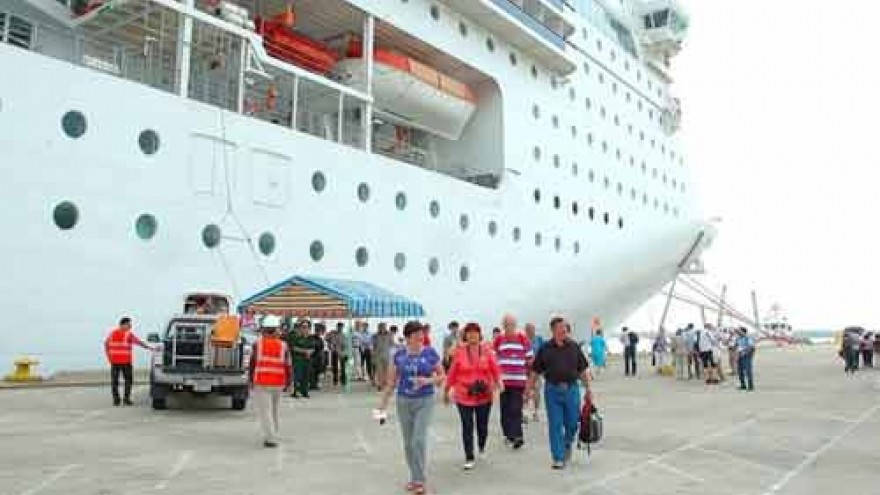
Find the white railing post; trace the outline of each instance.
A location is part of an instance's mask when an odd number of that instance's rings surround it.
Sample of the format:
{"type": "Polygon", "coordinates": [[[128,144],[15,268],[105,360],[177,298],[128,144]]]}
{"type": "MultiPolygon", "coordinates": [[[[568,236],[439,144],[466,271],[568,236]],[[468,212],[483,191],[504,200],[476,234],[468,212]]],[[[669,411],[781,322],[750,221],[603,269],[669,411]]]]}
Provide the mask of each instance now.
{"type": "MultiPolygon", "coordinates": [[[[191,16],[186,14],[177,14],[182,15],[183,19],[178,28],[177,55],[177,69],[179,81],[178,89],[180,96],[187,98],[189,93],[189,85],[191,65],[191,52],[193,28],[193,20],[191,16]]],[[[195,8],[195,4],[194,0],[186,0],[187,11],[195,8]]]]}
{"type": "Polygon", "coordinates": [[[300,77],[293,75],[292,102],[292,109],[291,124],[291,128],[295,131],[297,130],[298,116],[298,99],[299,83],[300,77]]]}
{"type": "Polygon", "coordinates": [[[365,60],[366,80],[366,92],[370,100],[365,102],[364,123],[363,135],[364,137],[364,148],[367,153],[372,153],[372,122],[373,108],[372,104],[373,92],[374,35],[375,25],[374,17],[368,14],[365,20],[362,52],[365,60]]]}

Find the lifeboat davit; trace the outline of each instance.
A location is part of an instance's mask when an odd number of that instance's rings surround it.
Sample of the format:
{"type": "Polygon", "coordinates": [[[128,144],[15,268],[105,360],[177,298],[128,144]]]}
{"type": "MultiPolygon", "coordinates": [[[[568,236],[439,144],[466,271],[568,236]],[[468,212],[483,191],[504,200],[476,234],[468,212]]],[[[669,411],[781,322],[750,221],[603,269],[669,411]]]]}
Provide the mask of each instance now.
{"type": "MultiPolygon", "coordinates": [[[[374,52],[373,95],[376,108],[390,118],[451,140],[458,140],[476,110],[476,96],[466,84],[412,58],[388,49],[376,48],[374,52]]],[[[360,39],[352,39],[348,44],[344,59],[337,65],[336,72],[346,75],[347,83],[357,87],[364,87],[366,82],[366,69],[360,39]]]]}
{"type": "Polygon", "coordinates": [[[338,60],[337,53],[324,44],[299,33],[293,30],[293,18],[292,13],[288,11],[269,19],[256,18],[255,22],[257,33],[263,36],[265,49],[272,56],[319,74],[326,75],[333,69],[338,60]]]}

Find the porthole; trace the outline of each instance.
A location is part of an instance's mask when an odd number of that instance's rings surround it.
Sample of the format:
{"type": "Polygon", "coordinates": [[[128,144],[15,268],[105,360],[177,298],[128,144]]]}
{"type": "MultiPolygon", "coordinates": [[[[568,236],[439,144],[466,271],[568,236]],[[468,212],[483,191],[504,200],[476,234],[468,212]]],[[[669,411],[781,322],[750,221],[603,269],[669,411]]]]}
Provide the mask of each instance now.
{"type": "Polygon", "coordinates": [[[555,250],[558,252],[561,251],[562,243],[562,241],[560,237],[556,237],[554,243],[555,250]]]}
{"type": "Polygon", "coordinates": [[[466,231],[468,229],[469,225],[469,217],[465,214],[461,214],[460,217],[459,221],[460,227],[462,231],[466,231]]]}
{"type": "Polygon", "coordinates": [[[435,257],[434,257],[429,260],[428,266],[428,270],[429,272],[432,276],[436,276],[439,270],[439,260],[435,257]]]}
{"type": "Polygon", "coordinates": [[[509,55],[509,60],[512,66],[516,66],[518,62],[517,57],[515,53],[511,52],[509,55]]]}
{"type": "Polygon", "coordinates": [[[592,207],[591,206],[588,210],[588,216],[590,220],[594,220],[595,216],[595,209],[592,207]]]}
{"type": "Polygon", "coordinates": [[[272,254],[275,250],[276,245],[276,241],[274,235],[270,233],[266,232],[261,235],[258,240],[258,246],[260,251],[263,255],[268,256],[272,254]]]}
{"type": "Polygon", "coordinates": [[[406,264],[406,257],[404,253],[397,253],[394,258],[394,266],[397,271],[404,271],[406,264]]]}
{"type": "Polygon", "coordinates": [[[468,29],[467,25],[463,22],[460,22],[458,26],[459,31],[461,35],[461,36],[466,37],[468,34],[468,29]]]}
{"type": "Polygon", "coordinates": [[[602,144],[602,149],[603,153],[607,153],[609,149],[609,147],[607,141],[603,141],[602,144]]]}
{"type": "Polygon", "coordinates": [[[598,75],[598,79],[600,84],[604,84],[605,83],[605,79],[604,74],[600,73],[598,75]]]}
{"type": "Polygon", "coordinates": [[[641,167],[640,167],[643,174],[646,173],[647,168],[646,164],[647,163],[643,161],[641,164],[641,167]]]}
{"type": "Polygon", "coordinates": [[[630,193],[630,198],[633,200],[635,200],[637,196],[637,193],[635,189],[633,188],[631,188],[630,193]]]}
{"type": "Polygon", "coordinates": [[[493,220],[489,222],[488,227],[488,231],[490,235],[490,236],[494,237],[497,235],[498,227],[497,222],[493,220]]]}
{"type": "Polygon", "coordinates": [[[572,205],[572,212],[574,216],[578,215],[579,211],[579,207],[577,202],[573,202],[572,205]]]}
{"type": "Polygon", "coordinates": [[[540,232],[536,232],[535,235],[534,239],[535,243],[536,246],[540,247],[542,243],[542,236],[540,232]]]}
{"type": "Polygon", "coordinates": [[[577,163],[573,163],[572,166],[572,174],[573,176],[577,176],[579,171],[577,163]]]}
{"type": "Polygon", "coordinates": [[[540,118],[540,108],[536,103],[532,108],[532,114],[533,116],[536,120],[540,118]]]}
{"type": "Polygon", "coordinates": [[[311,181],[312,187],[314,192],[319,193],[323,192],[326,187],[326,178],[322,171],[315,171],[312,176],[311,181]]]}
{"type": "Polygon", "coordinates": [[[586,39],[588,38],[588,32],[586,28],[582,28],[582,36],[585,40],[586,39]]]}
{"type": "Polygon", "coordinates": [[[158,224],[156,218],[150,214],[142,214],[136,219],[135,228],[136,235],[143,240],[149,240],[153,238],[157,232],[158,224]]]}
{"type": "Polygon", "coordinates": [[[632,98],[631,94],[628,90],[626,93],[625,99],[627,103],[630,103],[632,98]]]}
{"type": "Polygon", "coordinates": [[[533,156],[536,161],[539,161],[541,157],[541,151],[540,147],[536,146],[533,149],[533,156]]]}
{"type": "Polygon", "coordinates": [[[439,20],[440,14],[439,9],[436,5],[432,5],[430,8],[430,14],[432,18],[436,21],[439,20]]]}
{"type": "Polygon", "coordinates": [[[491,37],[486,39],[486,45],[487,49],[491,52],[494,52],[495,48],[495,44],[493,39],[491,37]]]}
{"type": "Polygon", "coordinates": [[[586,109],[589,110],[591,109],[592,105],[591,99],[589,97],[585,99],[585,101],[586,109]]]}
{"type": "Polygon", "coordinates": [[[604,106],[600,108],[600,117],[604,119],[606,118],[607,112],[604,106]]]}
{"type": "Polygon", "coordinates": [[[470,272],[468,266],[466,265],[462,265],[459,272],[459,277],[462,282],[466,282],[468,281],[470,276],[470,272]]]}
{"type": "Polygon", "coordinates": [[[595,172],[592,170],[591,169],[588,173],[588,179],[591,183],[595,181],[595,172]]]}
{"type": "Polygon", "coordinates": [[[615,115],[614,118],[614,122],[615,126],[619,126],[620,124],[620,119],[618,115],[615,115]]]}
{"type": "Polygon", "coordinates": [[[358,266],[362,267],[366,266],[369,260],[369,256],[368,251],[364,246],[357,248],[355,255],[355,259],[358,266]]]}
{"type": "Polygon", "coordinates": [[[316,262],[320,261],[323,259],[325,252],[324,247],[322,241],[316,240],[311,243],[309,251],[311,259],[316,262]]]}
{"type": "Polygon", "coordinates": [[[559,155],[554,155],[553,159],[553,163],[555,168],[559,168],[560,166],[561,161],[559,155]]]}
{"type": "Polygon", "coordinates": [[[589,75],[590,71],[590,67],[588,63],[584,62],[583,67],[585,74],[589,75]]]}
{"type": "Polygon", "coordinates": [[[569,88],[569,97],[571,101],[574,101],[576,98],[576,90],[572,87],[573,88],[569,88]]]}
{"type": "Polygon", "coordinates": [[[576,138],[577,136],[577,127],[573,125],[570,129],[571,131],[572,138],[576,138]]]}
{"type": "Polygon", "coordinates": [[[148,129],[141,132],[138,138],[138,143],[141,150],[145,155],[153,155],[158,151],[160,144],[159,136],[156,132],[150,129],[148,129]]]}
{"type": "Polygon", "coordinates": [[[612,90],[613,94],[617,94],[618,90],[618,85],[615,81],[613,84],[612,82],[612,90]]]}
{"type": "Polygon", "coordinates": [[[601,52],[603,48],[603,44],[601,39],[597,39],[597,50],[601,52]]]}
{"type": "Polygon", "coordinates": [[[666,174],[664,173],[662,176],[662,181],[664,185],[666,185],[668,181],[668,178],[666,174]]]}
{"type": "Polygon", "coordinates": [[[536,67],[537,66],[532,65],[531,68],[531,74],[534,79],[537,79],[539,75],[538,70],[536,67]]]}
{"type": "Polygon", "coordinates": [[[559,209],[561,206],[561,201],[559,197],[560,196],[554,196],[554,207],[555,209],[559,209]]]}
{"type": "Polygon", "coordinates": [[[654,199],[653,204],[655,209],[659,209],[659,199],[655,198],[654,199]]]}
{"type": "Polygon", "coordinates": [[[606,211],[603,216],[604,223],[607,225],[610,221],[610,217],[608,213],[606,211]]]}
{"type": "Polygon", "coordinates": [[[631,136],[632,135],[634,131],[634,127],[633,124],[628,124],[628,132],[631,136]]]}
{"type": "Polygon", "coordinates": [[[637,73],[637,81],[641,81],[642,75],[642,74],[640,70],[638,70],[637,73]]]}
{"type": "Polygon", "coordinates": [[[404,192],[398,192],[395,198],[395,203],[398,210],[402,211],[406,209],[407,203],[407,198],[404,192]]]}
{"type": "Polygon", "coordinates": [[[429,206],[429,212],[431,216],[431,217],[436,218],[439,216],[440,210],[440,206],[437,200],[432,200],[429,206]]]}
{"type": "Polygon", "coordinates": [[[609,54],[611,62],[616,60],[616,51],[612,49],[609,54]]]}
{"type": "Polygon", "coordinates": [[[75,227],[78,222],[79,216],[78,208],[70,201],[63,201],[54,207],[53,216],[54,222],[59,229],[64,230],[69,230],[75,227]]]}
{"type": "Polygon", "coordinates": [[[534,199],[536,203],[539,203],[541,198],[541,194],[539,189],[535,189],[533,195],[534,199]]]}
{"type": "Polygon", "coordinates": [[[617,191],[618,195],[622,195],[624,187],[623,187],[622,183],[618,182],[617,185],[617,191]]]}
{"type": "Polygon", "coordinates": [[[624,67],[626,71],[629,71],[631,67],[630,64],[630,63],[628,60],[624,62],[624,67]]]}
{"type": "Polygon", "coordinates": [[[576,255],[580,253],[580,251],[581,247],[579,242],[577,241],[575,241],[573,245],[574,254],[576,255]]]}
{"type": "Polygon", "coordinates": [[[558,83],[555,77],[551,75],[550,80],[551,89],[556,90],[558,87],[558,83]]]}
{"type": "Polygon", "coordinates": [[[669,213],[669,208],[668,203],[664,203],[663,206],[664,213],[669,213]]]}
{"type": "Polygon", "coordinates": [[[680,188],[682,192],[685,192],[686,188],[684,183],[681,183],[681,184],[680,188]]]}
{"type": "Polygon", "coordinates": [[[647,193],[643,193],[642,196],[642,203],[645,205],[649,204],[648,203],[648,198],[647,193]]]}
{"type": "Polygon", "coordinates": [[[69,137],[75,139],[80,138],[86,132],[87,124],[85,117],[81,112],[72,109],[64,114],[61,121],[63,132],[69,137]]]}
{"type": "Polygon", "coordinates": [[[553,115],[551,121],[552,119],[552,124],[554,128],[558,128],[559,126],[559,118],[557,115],[553,115]]]}
{"type": "Polygon", "coordinates": [[[617,161],[621,161],[622,159],[622,153],[620,149],[618,147],[615,154],[617,161]]]}
{"type": "Polygon", "coordinates": [[[641,100],[639,100],[637,104],[637,107],[639,111],[642,111],[643,109],[643,104],[641,100]]]}
{"type": "Polygon", "coordinates": [[[588,145],[592,146],[594,142],[594,137],[592,132],[588,132],[587,137],[587,139],[588,145]]]}
{"type": "Polygon", "coordinates": [[[678,217],[679,215],[679,211],[678,207],[674,207],[676,208],[673,208],[673,212],[675,217],[678,217]]]}
{"type": "Polygon", "coordinates": [[[217,247],[220,243],[222,239],[222,232],[219,226],[213,224],[205,226],[202,232],[202,239],[203,243],[207,248],[212,249],[217,247]]]}
{"type": "Polygon", "coordinates": [[[640,131],[639,134],[640,141],[644,142],[643,141],[645,140],[645,136],[644,131],[640,131]]]}
{"type": "Polygon", "coordinates": [[[623,219],[621,218],[619,218],[617,224],[618,222],[618,227],[619,229],[623,229],[624,225],[623,219]]]}
{"type": "Polygon", "coordinates": [[[370,194],[370,190],[368,184],[364,183],[360,183],[357,190],[357,195],[360,201],[365,203],[369,200],[370,194]]]}

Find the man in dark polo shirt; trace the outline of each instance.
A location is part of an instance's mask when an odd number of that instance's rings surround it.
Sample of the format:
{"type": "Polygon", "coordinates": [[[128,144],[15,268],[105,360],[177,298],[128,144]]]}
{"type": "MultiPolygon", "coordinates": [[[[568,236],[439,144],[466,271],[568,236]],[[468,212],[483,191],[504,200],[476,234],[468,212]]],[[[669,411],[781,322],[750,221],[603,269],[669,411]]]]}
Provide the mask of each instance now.
{"type": "Polygon", "coordinates": [[[580,408],[581,400],[578,379],[582,382],[589,397],[591,393],[587,359],[578,344],[568,336],[567,326],[563,318],[555,317],[550,322],[552,337],[539,351],[533,362],[527,386],[527,397],[534,397],[536,379],[541,374],[544,378],[544,399],[547,415],[553,469],[562,469],[570,459],[573,443],[577,433],[580,416],[580,408]]]}

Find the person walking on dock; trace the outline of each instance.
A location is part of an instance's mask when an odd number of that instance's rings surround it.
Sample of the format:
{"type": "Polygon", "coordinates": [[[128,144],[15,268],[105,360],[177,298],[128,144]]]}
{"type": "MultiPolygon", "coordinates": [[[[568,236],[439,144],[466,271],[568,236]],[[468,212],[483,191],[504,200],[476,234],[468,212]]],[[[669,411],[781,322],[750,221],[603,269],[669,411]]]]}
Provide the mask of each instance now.
{"type": "Polygon", "coordinates": [[[737,370],[740,383],[740,390],[754,391],[753,365],[755,350],[756,349],[754,340],[749,336],[746,328],[740,327],[738,330],[738,336],[736,340],[737,362],[737,370]]]}
{"type": "Polygon", "coordinates": [[[538,376],[543,375],[545,381],[544,392],[553,469],[562,469],[571,458],[572,446],[577,433],[580,418],[581,392],[578,386],[578,379],[582,382],[587,396],[592,400],[588,370],[589,364],[579,345],[568,336],[564,319],[555,316],[550,323],[552,339],[542,347],[532,364],[527,388],[529,396],[533,395],[538,376]]]}
{"type": "Polygon", "coordinates": [[[314,326],[314,332],[311,336],[314,349],[310,357],[311,364],[310,375],[309,390],[314,391],[320,390],[321,375],[326,371],[325,350],[326,345],[324,337],[325,331],[325,325],[322,323],[316,323],[314,326]]]}
{"type": "Polygon", "coordinates": [[[148,350],[154,350],[142,341],[131,331],[132,322],[130,317],[124,317],[120,319],[119,326],[110,332],[104,343],[105,354],[111,366],[111,389],[114,406],[118,406],[122,403],[127,406],[133,405],[131,398],[131,394],[133,383],[133,344],[148,350]],[[121,374],[124,379],[124,395],[120,401],[119,388],[119,378],[121,374]]]}
{"type": "Polygon", "coordinates": [[[381,390],[385,385],[387,378],[394,345],[394,337],[389,331],[386,322],[381,322],[378,326],[377,333],[372,337],[373,341],[373,357],[376,367],[376,387],[381,390]]]}
{"type": "Polygon", "coordinates": [[[859,352],[861,343],[861,339],[859,329],[855,328],[847,328],[844,332],[842,346],[845,362],[845,372],[853,376],[859,367],[859,352]]]}
{"type": "Polygon", "coordinates": [[[289,342],[289,346],[293,357],[294,375],[294,389],[291,397],[297,397],[310,398],[309,389],[311,373],[311,357],[315,349],[315,344],[312,338],[309,334],[309,327],[306,319],[297,323],[296,328],[289,342]]]}
{"type": "Polygon", "coordinates": [[[524,444],[523,427],[524,390],[528,379],[528,367],[533,356],[530,343],[525,335],[517,329],[517,323],[515,318],[509,314],[504,316],[502,323],[504,333],[495,339],[493,345],[501,370],[504,389],[501,395],[500,402],[502,431],[508,445],[519,450],[524,444]]]}
{"type": "Polygon", "coordinates": [[[292,373],[290,355],[287,344],[279,338],[278,332],[281,321],[277,316],[269,315],[262,320],[262,336],[253,344],[249,372],[249,381],[257,415],[264,439],[264,446],[268,448],[277,447],[280,437],[280,426],[279,422],[281,397],[284,392],[289,386],[292,373]]]}
{"type": "Polygon", "coordinates": [[[624,350],[625,372],[625,376],[635,376],[637,372],[637,348],[639,341],[639,337],[638,333],[631,331],[626,327],[623,327],[621,335],[621,341],[624,350]]]}
{"type": "Polygon", "coordinates": [[[405,347],[397,351],[394,356],[386,385],[382,393],[378,410],[378,417],[383,418],[387,416],[386,412],[391,395],[396,390],[397,415],[403,438],[405,457],[410,473],[410,480],[406,487],[407,491],[419,495],[426,494],[426,463],[427,437],[434,405],[435,387],[442,384],[445,376],[440,356],[433,347],[425,347],[423,325],[416,321],[409,321],[404,327],[405,347]]]}
{"type": "Polygon", "coordinates": [[[502,390],[501,371],[492,348],[482,343],[482,330],[477,323],[469,323],[464,327],[463,336],[464,344],[456,346],[447,378],[444,396],[444,403],[449,404],[452,399],[457,406],[461,423],[462,439],[465,455],[464,469],[469,470],[475,467],[474,430],[475,426],[477,433],[477,445],[480,455],[484,455],[488,437],[489,419],[495,392],[502,390]]]}
{"type": "Polygon", "coordinates": [[[603,332],[601,328],[597,328],[595,333],[592,337],[590,341],[591,355],[594,372],[598,376],[602,370],[604,370],[606,366],[607,344],[603,332]]]}
{"type": "Polygon", "coordinates": [[[344,332],[344,323],[339,322],[334,330],[330,331],[327,338],[328,344],[330,351],[331,369],[333,377],[333,385],[337,386],[341,384],[344,387],[347,383],[347,369],[349,353],[344,332]]]}

